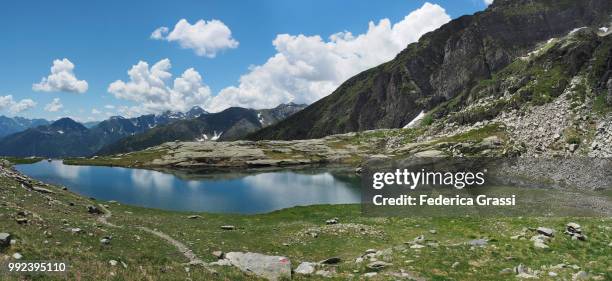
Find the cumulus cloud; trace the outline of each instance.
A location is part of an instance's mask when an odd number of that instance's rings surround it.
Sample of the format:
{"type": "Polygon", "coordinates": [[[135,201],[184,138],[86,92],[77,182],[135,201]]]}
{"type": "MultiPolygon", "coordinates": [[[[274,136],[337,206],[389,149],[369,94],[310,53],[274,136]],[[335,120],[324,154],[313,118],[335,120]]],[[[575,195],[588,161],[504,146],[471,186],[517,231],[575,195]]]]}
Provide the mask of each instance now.
{"type": "Polygon", "coordinates": [[[136,102],[140,106],[125,107],[127,106],[120,107],[118,111],[128,116],[132,116],[149,113],[159,113],[167,110],[176,111],[186,111],[196,105],[203,106],[209,102],[211,96],[211,92],[209,87],[203,83],[202,77],[195,69],[191,68],[184,71],[180,76],[171,81],[172,75],[169,71],[171,67],[171,63],[169,59],[163,59],[149,67],[148,62],[140,61],[128,71],[129,81],[126,82],[118,80],[110,84],[108,88],[108,92],[120,99],[136,102]]]}
{"type": "Polygon", "coordinates": [[[370,22],[366,33],[356,35],[346,31],[331,35],[327,41],[316,35],[312,36],[281,34],[272,42],[276,50],[276,54],[267,60],[264,64],[251,67],[248,73],[241,76],[238,85],[225,88],[213,99],[207,110],[215,112],[231,106],[239,106],[255,108],[269,108],[285,102],[312,103],[331,93],[344,81],[362,71],[390,60],[409,44],[418,40],[423,34],[436,29],[451,19],[444,9],[438,5],[427,3],[410,13],[400,21],[393,24],[389,19],[382,19],[378,23],[370,22]]]}
{"type": "Polygon", "coordinates": [[[177,42],[182,48],[191,49],[199,56],[214,58],[218,52],[227,49],[238,48],[239,42],[232,38],[231,30],[221,21],[213,19],[209,21],[201,20],[192,25],[185,19],[180,19],[171,32],[168,27],[162,26],[153,31],[150,37],[156,40],[163,40],[171,42],[177,42]]]}
{"type": "Polygon", "coordinates": [[[0,96],[0,111],[7,110],[8,110],[8,112],[12,114],[16,114],[30,109],[36,106],[36,102],[35,102],[31,99],[23,99],[19,101],[15,101],[12,95],[7,95],[5,96],[0,96]]]}
{"type": "Polygon", "coordinates": [[[84,80],[78,80],[73,71],[75,66],[71,61],[66,58],[61,60],[57,59],[53,61],[53,65],[51,68],[51,75],[42,78],[40,83],[33,84],[32,88],[34,91],[55,92],[64,92],[83,93],[87,91],[88,87],[88,83],[84,80]]]}
{"type": "Polygon", "coordinates": [[[94,107],[91,111],[91,113],[95,115],[99,115],[103,113],[102,112],[95,108],[94,107]]]}
{"type": "Polygon", "coordinates": [[[50,112],[56,112],[62,109],[63,108],[63,104],[61,103],[59,98],[54,98],[52,102],[48,104],[44,107],[44,110],[50,112]]]}
{"type": "Polygon", "coordinates": [[[485,5],[489,5],[493,3],[495,1],[493,0],[483,0],[485,4],[485,5]]]}

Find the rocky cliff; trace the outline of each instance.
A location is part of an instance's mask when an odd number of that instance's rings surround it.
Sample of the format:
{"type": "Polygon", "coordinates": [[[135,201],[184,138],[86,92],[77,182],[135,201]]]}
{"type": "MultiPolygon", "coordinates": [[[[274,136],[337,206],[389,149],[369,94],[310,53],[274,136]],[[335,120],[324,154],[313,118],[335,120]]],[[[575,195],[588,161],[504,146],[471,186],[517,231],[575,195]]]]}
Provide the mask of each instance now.
{"type": "Polygon", "coordinates": [[[356,75],[344,83],[333,93],[280,123],[263,129],[249,136],[251,140],[268,139],[295,139],[316,138],[332,134],[381,128],[398,128],[407,124],[422,111],[427,111],[468,91],[481,80],[487,79],[519,57],[524,56],[538,44],[566,34],[576,28],[586,26],[598,27],[609,23],[612,12],[612,2],[607,0],[568,1],[564,0],[497,0],[484,11],[455,19],[437,30],[424,35],[417,43],[411,44],[391,61],[356,75]]]}

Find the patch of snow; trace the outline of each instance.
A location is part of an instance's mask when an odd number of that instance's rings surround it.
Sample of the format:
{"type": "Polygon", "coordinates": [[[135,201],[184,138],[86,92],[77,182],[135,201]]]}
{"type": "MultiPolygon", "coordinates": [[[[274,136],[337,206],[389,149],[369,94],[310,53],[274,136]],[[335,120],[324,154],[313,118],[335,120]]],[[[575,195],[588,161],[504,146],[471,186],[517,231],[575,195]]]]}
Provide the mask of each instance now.
{"type": "Polygon", "coordinates": [[[196,138],[196,141],[201,142],[208,140],[208,136],[206,134],[202,134],[202,137],[200,138],[196,138]]]}
{"type": "Polygon", "coordinates": [[[223,132],[220,132],[218,135],[216,131],[214,131],[214,134],[212,138],[210,139],[213,141],[214,141],[218,140],[221,136],[223,132]]]}
{"type": "Polygon", "coordinates": [[[412,128],[417,126],[421,120],[425,117],[426,113],[423,111],[421,111],[415,118],[402,128],[404,128],[404,129],[408,128],[412,128]]]}
{"type": "Polygon", "coordinates": [[[601,27],[598,29],[604,33],[608,32],[609,28],[607,27],[601,27]]]}
{"type": "Polygon", "coordinates": [[[580,27],[578,28],[574,28],[571,32],[570,30],[569,35],[571,35],[580,30],[587,28],[588,27],[580,27]]]}
{"type": "Polygon", "coordinates": [[[264,118],[263,118],[261,113],[258,113],[257,117],[259,121],[260,125],[262,125],[263,127],[264,123],[264,118]]]}
{"type": "Polygon", "coordinates": [[[61,130],[56,131],[60,134],[64,134],[65,133],[61,130]]]}

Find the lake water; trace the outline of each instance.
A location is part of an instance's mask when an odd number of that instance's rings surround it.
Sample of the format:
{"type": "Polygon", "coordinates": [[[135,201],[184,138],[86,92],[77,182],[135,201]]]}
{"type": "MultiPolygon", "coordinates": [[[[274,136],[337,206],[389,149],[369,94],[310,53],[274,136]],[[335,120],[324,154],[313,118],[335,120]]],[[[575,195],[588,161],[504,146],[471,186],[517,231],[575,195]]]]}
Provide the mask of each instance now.
{"type": "Polygon", "coordinates": [[[150,170],[110,167],[65,165],[60,161],[55,160],[16,166],[17,170],[31,177],[44,182],[68,187],[71,191],[100,200],[114,200],[125,204],[169,210],[214,212],[215,213],[240,213],[245,214],[262,213],[300,205],[358,203],[361,199],[359,177],[354,174],[316,170],[298,171],[283,171],[252,174],[205,174],[182,176],[150,170]]]}

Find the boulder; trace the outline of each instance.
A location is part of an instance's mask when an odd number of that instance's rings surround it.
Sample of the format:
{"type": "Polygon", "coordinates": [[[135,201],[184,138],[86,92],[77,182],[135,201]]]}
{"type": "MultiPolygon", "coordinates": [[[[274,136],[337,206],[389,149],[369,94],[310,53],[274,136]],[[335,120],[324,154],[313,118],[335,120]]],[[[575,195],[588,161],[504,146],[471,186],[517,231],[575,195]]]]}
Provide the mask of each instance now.
{"type": "Polygon", "coordinates": [[[339,220],[338,218],[334,218],[332,219],[326,220],[326,224],[329,225],[338,224],[339,220]]]}
{"type": "Polygon", "coordinates": [[[218,259],[224,259],[224,257],[225,255],[223,251],[214,251],[213,250],[212,255],[218,259]]]}
{"type": "Polygon", "coordinates": [[[6,246],[10,245],[11,239],[11,235],[8,233],[0,233],[0,247],[5,246],[6,246]]]}
{"type": "Polygon", "coordinates": [[[299,266],[295,269],[295,273],[300,274],[308,275],[314,273],[316,268],[316,263],[308,262],[303,262],[299,264],[299,266]]]}
{"type": "Polygon", "coordinates": [[[554,230],[549,228],[543,227],[539,227],[536,229],[537,233],[550,237],[553,237],[554,235],[554,230]]]}
{"type": "Polygon", "coordinates": [[[580,271],[572,275],[572,280],[575,281],[589,280],[589,276],[587,272],[583,271],[580,271]]]}
{"type": "Polygon", "coordinates": [[[483,247],[487,245],[488,244],[488,240],[484,239],[474,239],[469,241],[468,244],[472,246],[483,247]]]}
{"type": "Polygon", "coordinates": [[[571,222],[566,225],[566,231],[570,232],[571,233],[582,233],[581,227],[580,225],[576,223],[571,222]]]}
{"type": "Polygon", "coordinates": [[[425,150],[427,151],[422,151],[415,154],[414,155],[415,157],[426,158],[443,157],[447,156],[441,151],[437,150],[425,150]]]}
{"type": "Polygon", "coordinates": [[[231,264],[244,272],[251,273],[263,278],[270,280],[291,279],[291,263],[288,258],[280,256],[270,256],[257,253],[230,252],[225,255],[227,260],[229,260],[231,264]]]}
{"type": "Polygon", "coordinates": [[[100,243],[104,245],[109,245],[111,241],[112,238],[110,237],[102,237],[104,238],[100,239],[100,243]]]}
{"type": "Polygon", "coordinates": [[[88,205],[87,208],[88,213],[93,214],[103,214],[103,212],[97,207],[93,205],[88,205]]]}

